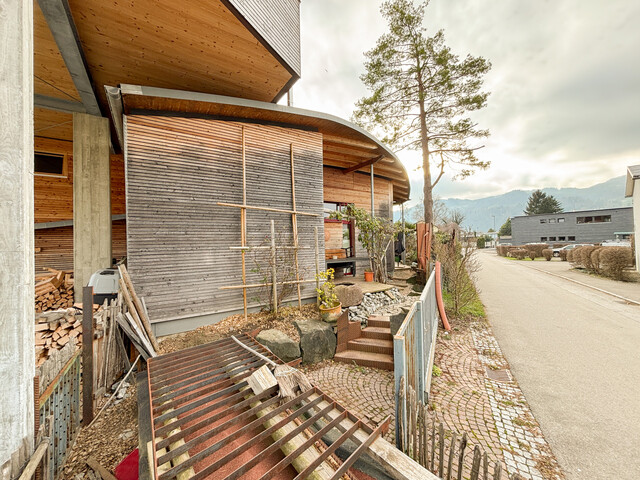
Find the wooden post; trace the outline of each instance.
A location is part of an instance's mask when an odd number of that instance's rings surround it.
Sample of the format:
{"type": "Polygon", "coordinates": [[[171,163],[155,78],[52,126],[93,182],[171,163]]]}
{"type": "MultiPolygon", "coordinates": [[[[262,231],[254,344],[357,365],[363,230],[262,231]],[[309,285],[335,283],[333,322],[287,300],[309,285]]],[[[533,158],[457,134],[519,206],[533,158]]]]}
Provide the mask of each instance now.
{"type": "MultiPolygon", "coordinates": [[[[374,167],[371,163],[370,167],[371,197],[371,219],[375,218],[375,212],[374,189],[374,167]]],[[[375,257],[376,259],[375,250],[375,240],[376,239],[372,238],[372,244],[371,249],[374,257],[370,261],[372,270],[376,276],[376,270],[375,266],[376,264],[375,257]]],[[[380,279],[374,278],[377,282],[380,279]]]]}
{"type": "Polygon", "coordinates": [[[402,203],[401,206],[401,212],[402,230],[404,242],[404,249],[401,254],[401,261],[403,265],[406,264],[406,249],[407,241],[405,227],[405,212],[404,203],[402,203]]]}
{"type": "MultiPolygon", "coordinates": [[[[316,226],[314,227],[315,235],[315,254],[316,286],[316,292],[318,288],[319,290],[319,276],[318,278],[319,272],[319,246],[318,227],[316,226]]],[[[320,305],[320,299],[318,295],[316,295],[317,297],[317,305],[320,305]]]]}
{"type": "MultiPolygon", "coordinates": [[[[243,200],[242,204],[246,206],[246,158],[245,135],[245,128],[243,125],[242,130],[242,167],[243,189],[243,200]]],[[[241,246],[246,247],[246,208],[241,208],[241,246]]],[[[242,284],[246,285],[246,275],[245,250],[243,249],[241,254],[242,256],[242,284]]],[[[246,321],[248,316],[247,307],[247,292],[246,288],[243,288],[243,294],[244,316],[246,321]]]]}
{"type": "Polygon", "coordinates": [[[277,269],[276,262],[277,256],[275,242],[275,225],[274,220],[271,220],[271,244],[272,274],[272,285],[273,303],[273,307],[274,313],[276,316],[278,311],[277,298],[277,280],[276,275],[277,269]]]}
{"type": "Polygon", "coordinates": [[[83,348],[82,357],[82,381],[83,403],[83,423],[85,426],[90,424],[93,419],[93,409],[94,405],[93,392],[93,338],[94,334],[93,323],[93,287],[84,287],[82,291],[83,304],[82,331],[83,348]]]}
{"type": "MultiPolygon", "coordinates": [[[[298,247],[298,240],[297,217],[295,213],[292,213],[292,226],[293,234],[294,252],[295,270],[296,280],[299,281],[298,247]]],[[[292,198],[292,208],[294,212],[296,211],[295,180],[294,157],[293,142],[290,146],[291,180],[292,198]]],[[[297,285],[297,292],[299,308],[300,312],[302,312],[301,294],[301,287],[299,282],[297,285]]]]}

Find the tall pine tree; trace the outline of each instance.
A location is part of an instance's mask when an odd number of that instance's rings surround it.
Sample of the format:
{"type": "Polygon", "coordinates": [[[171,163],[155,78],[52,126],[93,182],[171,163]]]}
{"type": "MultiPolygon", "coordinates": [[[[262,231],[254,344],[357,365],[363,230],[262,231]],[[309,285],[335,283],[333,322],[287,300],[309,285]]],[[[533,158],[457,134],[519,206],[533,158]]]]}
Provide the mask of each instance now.
{"type": "Polygon", "coordinates": [[[492,67],[483,57],[466,56],[463,60],[453,54],[446,44],[442,29],[429,37],[423,25],[426,2],[416,6],[412,0],[391,0],[383,3],[381,13],[388,23],[388,31],[379,38],[375,47],[366,53],[365,74],[360,77],[372,94],[357,101],[354,121],[374,131],[381,130],[385,141],[395,148],[421,150],[424,181],[424,221],[430,224],[433,220],[433,188],[452,164],[458,164],[457,176],[463,178],[472,174],[475,169],[487,169],[490,163],[476,158],[475,151],[482,146],[470,141],[489,136],[487,130],[479,129],[476,123],[466,116],[468,112],[484,108],[489,93],[482,91],[483,77],[492,67]],[[432,177],[432,165],[435,169],[432,177]]]}
{"type": "Polygon", "coordinates": [[[524,211],[526,215],[544,214],[551,213],[559,213],[563,211],[561,204],[552,195],[548,195],[538,189],[533,192],[530,196],[526,207],[524,211]]]}

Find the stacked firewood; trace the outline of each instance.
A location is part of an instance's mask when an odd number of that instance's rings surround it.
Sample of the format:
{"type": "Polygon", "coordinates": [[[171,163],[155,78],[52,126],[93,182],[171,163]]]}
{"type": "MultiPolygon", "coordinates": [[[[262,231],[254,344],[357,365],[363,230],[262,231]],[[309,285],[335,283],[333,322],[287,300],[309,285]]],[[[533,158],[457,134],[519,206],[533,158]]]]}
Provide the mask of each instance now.
{"type": "Polygon", "coordinates": [[[82,314],[74,308],[43,313],[36,315],[35,336],[36,358],[36,366],[39,366],[47,360],[53,351],[60,350],[70,342],[81,344],[82,340],[82,314]]]}
{"type": "Polygon", "coordinates": [[[64,309],[73,306],[74,301],[73,276],[70,272],[61,271],[53,269],[46,269],[50,272],[45,276],[39,276],[36,281],[35,290],[35,309],[37,313],[42,312],[59,309],[64,309]]]}

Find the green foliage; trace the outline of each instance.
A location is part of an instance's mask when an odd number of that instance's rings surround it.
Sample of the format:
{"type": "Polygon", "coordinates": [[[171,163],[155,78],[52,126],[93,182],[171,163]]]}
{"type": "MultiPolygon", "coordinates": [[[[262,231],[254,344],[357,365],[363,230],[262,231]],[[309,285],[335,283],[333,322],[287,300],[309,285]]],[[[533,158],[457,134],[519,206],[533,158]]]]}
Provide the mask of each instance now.
{"type": "Polygon", "coordinates": [[[427,1],[416,6],[412,0],[390,0],[382,3],[381,12],[388,24],[388,31],[379,38],[374,48],[366,53],[365,72],[360,78],[371,94],[357,101],[354,121],[362,126],[382,133],[383,140],[397,149],[413,149],[422,151],[424,182],[424,219],[428,224],[433,221],[433,203],[432,190],[451,165],[458,165],[457,177],[465,178],[478,169],[486,169],[490,163],[478,159],[474,152],[482,146],[470,144],[470,140],[488,137],[488,131],[480,129],[466,114],[486,106],[488,93],[481,91],[484,76],[492,66],[483,58],[468,55],[462,59],[453,53],[446,44],[442,29],[429,37],[423,24],[427,1]],[[432,161],[436,172],[433,179],[431,175],[432,161]]]}
{"type": "Polygon", "coordinates": [[[326,308],[331,308],[336,307],[340,303],[336,294],[335,293],[335,284],[333,283],[334,277],[334,268],[330,268],[325,271],[321,271],[316,275],[316,279],[322,281],[322,283],[319,288],[315,288],[321,305],[326,308]]]}
{"type": "Polygon", "coordinates": [[[350,218],[354,220],[358,233],[358,239],[367,251],[369,257],[371,270],[374,272],[374,278],[376,282],[386,283],[387,279],[386,253],[401,227],[395,224],[388,219],[376,217],[368,213],[367,211],[352,204],[348,204],[343,211],[335,212],[331,212],[331,218],[339,219],[350,218]]]}
{"type": "Polygon", "coordinates": [[[499,232],[498,231],[499,236],[510,236],[512,235],[511,224],[511,218],[510,218],[505,221],[505,223],[500,227],[499,232]]]}
{"type": "Polygon", "coordinates": [[[527,206],[524,211],[525,215],[529,215],[553,213],[559,213],[563,211],[562,207],[558,201],[551,195],[546,194],[540,190],[535,190],[530,196],[528,200],[527,206]]]}
{"type": "Polygon", "coordinates": [[[437,365],[433,365],[432,370],[432,375],[436,377],[440,377],[442,374],[442,370],[437,365]]]}
{"type": "Polygon", "coordinates": [[[486,240],[484,236],[482,237],[477,238],[476,245],[478,249],[484,249],[486,245],[486,240]]]}

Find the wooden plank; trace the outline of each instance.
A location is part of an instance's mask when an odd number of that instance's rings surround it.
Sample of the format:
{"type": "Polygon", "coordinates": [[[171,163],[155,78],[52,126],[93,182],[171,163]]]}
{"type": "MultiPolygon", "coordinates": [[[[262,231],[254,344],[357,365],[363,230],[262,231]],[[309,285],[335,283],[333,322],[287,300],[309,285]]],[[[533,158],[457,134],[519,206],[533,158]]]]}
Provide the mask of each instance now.
{"type": "Polygon", "coordinates": [[[93,469],[95,473],[99,475],[102,480],[117,480],[115,476],[112,474],[104,467],[91,455],[86,462],[89,467],[93,469]]]}
{"type": "Polygon", "coordinates": [[[149,318],[147,318],[145,309],[136,293],[132,282],[126,267],[124,264],[119,264],[118,268],[129,292],[138,314],[140,320],[148,339],[156,352],[159,350],[159,346],[151,328],[149,318]]]}
{"type": "MultiPolygon", "coordinates": [[[[299,245],[298,238],[298,234],[297,217],[295,213],[291,213],[292,221],[292,229],[294,246],[295,277],[298,282],[300,279],[299,273],[298,250],[299,245]]],[[[292,207],[294,212],[296,210],[295,178],[294,151],[294,146],[291,142],[290,147],[291,175],[292,207]]],[[[298,303],[300,312],[302,312],[301,289],[300,283],[296,285],[297,289],[298,303]]]]}
{"type": "Polygon", "coordinates": [[[314,217],[319,217],[319,215],[317,214],[306,212],[291,210],[273,208],[254,206],[243,204],[233,204],[221,202],[218,202],[217,205],[222,206],[239,208],[243,209],[247,209],[263,211],[302,215],[314,217]]]}

